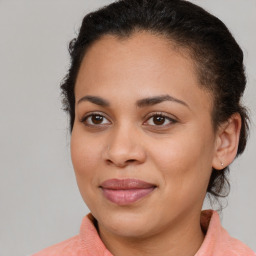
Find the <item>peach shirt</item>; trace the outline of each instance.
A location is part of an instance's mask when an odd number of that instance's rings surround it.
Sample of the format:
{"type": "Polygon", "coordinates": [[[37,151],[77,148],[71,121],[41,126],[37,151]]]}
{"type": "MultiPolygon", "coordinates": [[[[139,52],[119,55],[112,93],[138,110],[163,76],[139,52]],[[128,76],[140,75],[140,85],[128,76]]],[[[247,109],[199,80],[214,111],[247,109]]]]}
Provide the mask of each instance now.
{"type": "MultiPolygon", "coordinates": [[[[218,213],[212,210],[207,210],[202,212],[201,217],[201,226],[206,235],[202,244],[195,256],[256,256],[254,252],[244,244],[238,240],[229,236],[226,230],[221,225],[218,213]]],[[[93,223],[94,219],[92,215],[89,214],[83,218],[80,230],[80,234],[65,241],[57,244],[45,249],[38,253],[31,255],[34,256],[113,256],[106,248],[101,240],[93,223]]]]}

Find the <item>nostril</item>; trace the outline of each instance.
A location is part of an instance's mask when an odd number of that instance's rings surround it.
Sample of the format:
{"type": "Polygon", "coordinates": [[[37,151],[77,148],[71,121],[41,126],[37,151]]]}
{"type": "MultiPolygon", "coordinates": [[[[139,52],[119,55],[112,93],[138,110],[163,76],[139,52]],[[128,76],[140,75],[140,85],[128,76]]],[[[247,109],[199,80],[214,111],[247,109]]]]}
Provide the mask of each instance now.
{"type": "Polygon", "coordinates": [[[108,164],[112,164],[113,162],[111,160],[107,159],[106,161],[108,164]]]}
{"type": "Polygon", "coordinates": [[[131,163],[137,161],[134,159],[129,159],[131,160],[127,160],[126,163],[131,163]]]}
{"type": "Polygon", "coordinates": [[[133,163],[137,161],[134,159],[130,159],[123,162],[122,163],[118,162],[114,162],[110,159],[108,159],[106,160],[107,164],[111,165],[112,164],[113,164],[120,167],[123,167],[131,163],[133,163]]]}

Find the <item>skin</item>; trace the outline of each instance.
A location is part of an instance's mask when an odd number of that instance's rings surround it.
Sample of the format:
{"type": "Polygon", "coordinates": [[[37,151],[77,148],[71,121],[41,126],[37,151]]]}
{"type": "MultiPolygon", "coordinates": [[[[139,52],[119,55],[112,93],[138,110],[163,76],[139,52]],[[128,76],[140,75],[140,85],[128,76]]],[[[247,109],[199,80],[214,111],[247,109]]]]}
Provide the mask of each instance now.
{"type": "Polygon", "coordinates": [[[83,199],[98,222],[100,236],[108,249],[116,256],[137,255],[172,255],[187,256],[196,254],[204,238],[200,225],[200,214],[212,168],[222,169],[221,162],[227,165],[235,158],[241,121],[239,115],[234,115],[216,131],[213,130],[211,116],[213,105],[211,94],[199,87],[199,82],[193,61],[165,39],[146,32],[138,32],[127,38],[122,40],[110,35],[106,35],[91,46],[81,64],[75,87],[76,108],[74,125],[71,138],[71,154],[78,185],[83,199]],[[132,204],[120,206],[111,202],[105,198],[99,186],[104,180],[113,179],[136,178],[156,185],[156,189],[145,197],[132,204]],[[172,98],[156,104],[138,106],[139,100],[168,94],[172,98]],[[87,98],[85,96],[95,96],[107,101],[108,105],[104,106],[87,98]],[[165,116],[162,124],[156,123],[152,116],[160,113],[165,116]],[[87,115],[94,114],[103,116],[101,123],[95,123],[95,119],[87,115]]]}

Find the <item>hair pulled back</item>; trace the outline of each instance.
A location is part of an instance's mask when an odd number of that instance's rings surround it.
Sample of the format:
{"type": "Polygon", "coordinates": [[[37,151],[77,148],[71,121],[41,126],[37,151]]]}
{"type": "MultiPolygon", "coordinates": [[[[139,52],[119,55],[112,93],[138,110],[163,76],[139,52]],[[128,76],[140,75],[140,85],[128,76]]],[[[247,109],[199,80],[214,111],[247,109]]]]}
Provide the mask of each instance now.
{"type": "MultiPolygon", "coordinates": [[[[212,113],[213,128],[215,129],[222,123],[230,118],[235,113],[241,114],[242,124],[237,155],[241,154],[244,150],[246,145],[248,129],[248,117],[245,109],[240,103],[246,84],[246,80],[243,62],[243,52],[223,22],[200,7],[183,0],[120,0],[91,13],[87,14],[84,18],[77,38],[73,39],[69,45],[69,49],[71,60],[70,68],[61,85],[63,100],[64,110],[68,112],[70,119],[70,131],[72,131],[75,117],[75,102],[74,89],[79,68],[87,49],[97,40],[108,33],[119,38],[126,38],[132,35],[136,31],[147,31],[160,36],[163,36],[182,49],[188,51],[196,66],[201,87],[206,89],[212,94],[214,103],[212,113]]],[[[216,198],[227,196],[229,191],[229,183],[227,177],[229,170],[228,166],[221,171],[213,169],[209,184],[207,190],[208,193],[216,198]]]]}

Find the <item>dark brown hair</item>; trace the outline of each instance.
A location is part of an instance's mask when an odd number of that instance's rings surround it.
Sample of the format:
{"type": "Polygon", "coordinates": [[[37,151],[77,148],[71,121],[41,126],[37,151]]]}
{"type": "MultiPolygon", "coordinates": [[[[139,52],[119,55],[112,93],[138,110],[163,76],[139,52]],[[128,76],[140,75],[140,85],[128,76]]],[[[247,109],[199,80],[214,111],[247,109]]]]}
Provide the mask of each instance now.
{"type": "MultiPolygon", "coordinates": [[[[64,109],[68,112],[70,119],[70,131],[72,131],[75,117],[75,102],[74,89],[81,62],[89,46],[106,34],[114,35],[120,38],[126,38],[132,35],[136,31],[147,31],[162,36],[175,43],[175,45],[189,52],[197,67],[198,77],[202,87],[211,92],[213,96],[214,105],[212,115],[213,126],[215,130],[222,123],[230,118],[232,114],[237,113],[241,114],[242,125],[237,155],[241,154],[244,150],[246,145],[248,129],[248,118],[246,110],[240,103],[246,84],[246,80],[243,62],[243,52],[223,22],[200,7],[187,1],[181,0],[120,0],[86,15],[83,20],[78,36],[70,42],[69,49],[71,60],[70,68],[61,86],[63,98],[64,109]]],[[[225,197],[229,191],[229,183],[227,177],[229,168],[227,167],[220,171],[213,169],[207,191],[208,193],[216,198],[221,197],[225,197]]]]}

